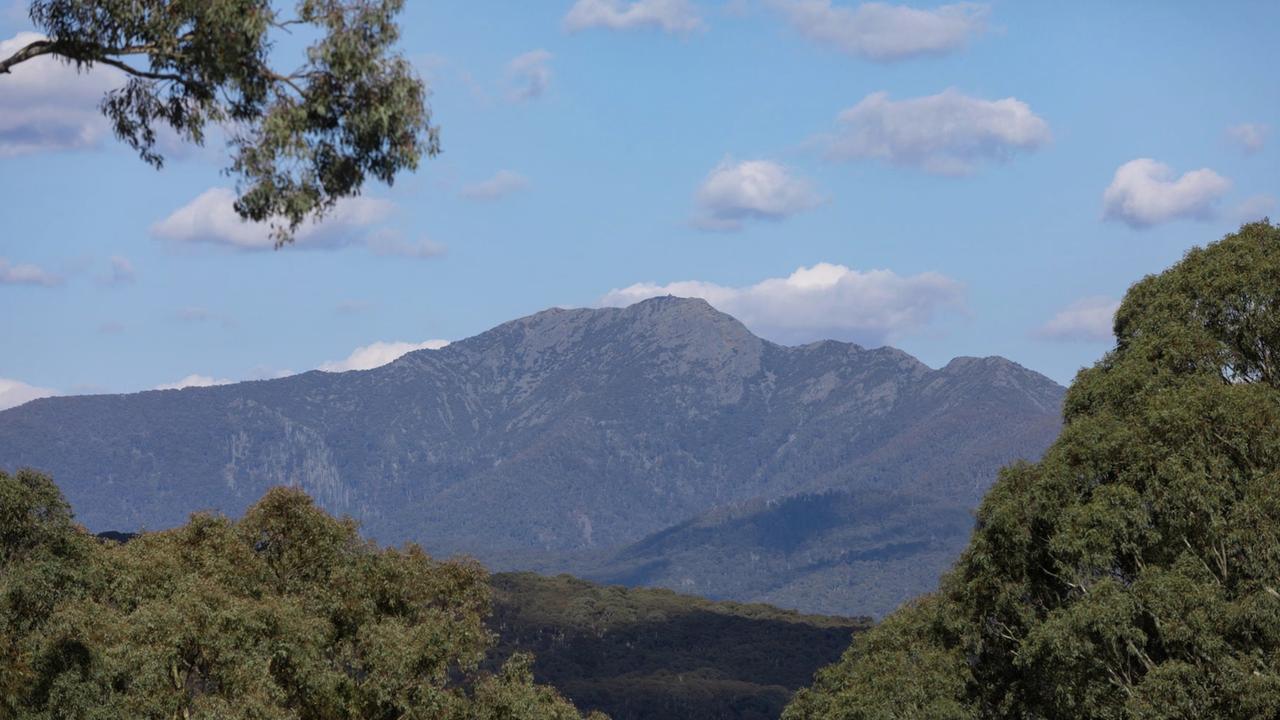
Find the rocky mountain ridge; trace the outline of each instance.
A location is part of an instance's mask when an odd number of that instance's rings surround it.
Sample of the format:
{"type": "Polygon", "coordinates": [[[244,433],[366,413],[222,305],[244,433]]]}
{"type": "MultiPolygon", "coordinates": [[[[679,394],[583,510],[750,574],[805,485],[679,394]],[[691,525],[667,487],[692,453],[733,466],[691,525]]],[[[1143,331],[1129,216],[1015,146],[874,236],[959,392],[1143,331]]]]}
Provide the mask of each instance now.
{"type": "MultiPolygon", "coordinates": [[[[1016,458],[1036,458],[1057,433],[1063,388],[1044,377],[1001,358],[960,358],[935,371],[902,351],[828,341],[793,347],[770,344],[700,299],[655,298],[625,308],[546,310],[439,349],[416,351],[374,370],[339,373],[310,372],[282,379],[126,395],[48,398],[0,413],[0,466],[33,466],[52,473],[90,529],[155,529],[181,523],[191,511],[211,509],[236,515],[273,484],[301,485],[329,511],[355,516],[367,534],[383,542],[418,541],[435,554],[469,553],[498,569],[603,569],[628,547],[706,515],[789,498],[835,493],[875,504],[886,498],[925,499],[952,528],[954,511],[968,512],[993,480],[998,467],[1016,458]]],[[[774,592],[735,583],[721,594],[746,601],[764,597],[786,606],[852,614],[882,610],[888,599],[869,610],[833,586],[820,602],[809,593],[774,592]]],[[[690,589],[686,579],[658,572],[643,580],[690,589]]],[[[848,518],[864,516],[845,503],[848,518]]],[[[697,555],[696,542],[679,550],[697,555]]]]}

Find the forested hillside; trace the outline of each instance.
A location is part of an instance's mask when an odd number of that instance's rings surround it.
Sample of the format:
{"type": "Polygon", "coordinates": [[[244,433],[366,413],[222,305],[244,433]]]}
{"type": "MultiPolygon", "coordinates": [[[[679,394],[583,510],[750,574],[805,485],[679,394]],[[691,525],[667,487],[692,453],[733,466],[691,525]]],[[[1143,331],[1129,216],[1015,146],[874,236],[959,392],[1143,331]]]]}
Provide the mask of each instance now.
{"type": "Polygon", "coordinates": [[[535,680],[556,688],[583,710],[602,710],[616,720],[710,720],[718,718],[765,720],[777,717],[795,690],[809,683],[817,669],[838,659],[855,634],[872,626],[869,619],[803,615],[769,606],[710,601],[661,589],[634,589],[597,585],[567,576],[549,577],[522,573],[493,575],[494,608],[490,626],[499,636],[491,662],[495,665],[512,652],[532,653],[535,680]]]}

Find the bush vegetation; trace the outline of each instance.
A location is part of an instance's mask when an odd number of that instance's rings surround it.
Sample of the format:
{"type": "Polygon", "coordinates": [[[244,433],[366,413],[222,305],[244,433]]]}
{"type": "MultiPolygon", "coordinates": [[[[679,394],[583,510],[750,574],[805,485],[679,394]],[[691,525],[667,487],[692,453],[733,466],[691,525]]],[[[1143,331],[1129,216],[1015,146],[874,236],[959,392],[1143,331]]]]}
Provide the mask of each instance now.
{"type": "Polygon", "coordinates": [[[153,718],[427,720],[478,718],[535,720],[580,718],[576,710],[552,689],[532,683],[529,658],[518,654],[491,674],[478,669],[493,640],[484,623],[490,603],[486,572],[472,562],[435,562],[416,546],[384,550],[360,539],[352,522],[331,519],[298,490],[273,489],[239,521],[201,514],[177,529],[138,536],[124,544],[98,539],[74,525],[69,507],[49,477],[27,470],[0,475],[0,716],[17,720],[153,718]]]}

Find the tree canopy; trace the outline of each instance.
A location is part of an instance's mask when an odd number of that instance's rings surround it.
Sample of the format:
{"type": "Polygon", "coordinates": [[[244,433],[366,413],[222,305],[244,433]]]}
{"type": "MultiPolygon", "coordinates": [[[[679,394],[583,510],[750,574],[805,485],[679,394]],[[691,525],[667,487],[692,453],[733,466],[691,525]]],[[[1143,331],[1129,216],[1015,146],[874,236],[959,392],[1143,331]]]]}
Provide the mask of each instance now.
{"type": "Polygon", "coordinates": [[[415,546],[383,550],[359,538],[353,523],[327,517],[299,490],[273,489],[238,522],[214,515],[196,515],[183,528],[142,535],[123,545],[98,540],[74,525],[68,505],[49,478],[30,470],[11,476],[0,471],[0,716],[17,720],[148,718],[422,720],[472,719],[565,720],[581,716],[551,689],[533,684],[528,656],[515,656],[494,675],[476,671],[493,639],[482,623],[490,608],[484,570],[470,562],[435,562],[415,546]]]}
{"type": "Polygon", "coordinates": [[[1147,277],[1130,288],[1115,318],[1116,347],[1092,367],[1079,372],[1066,397],[1062,435],[1039,463],[1008,466],[981,505],[971,543],[937,593],[901,610],[855,642],[840,662],[821,671],[813,687],[800,693],[783,716],[789,720],[817,718],[991,718],[1191,720],[1199,718],[1270,719],[1280,714],[1280,230],[1264,220],[1199,249],[1162,274],[1147,277]]]}
{"type": "Polygon", "coordinates": [[[400,34],[396,20],[405,0],[298,0],[291,13],[282,12],[269,0],[33,0],[28,15],[43,37],[0,59],[0,76],[20,63],[50,55],[88,72],[101,65],[124,72],[127,82],[106,94],[100,105],[118,137],[136,150],[145,161],[159,167],[165,161],[157,145],[157,130],[166,125],[184,141],[203,145],[211,123],[224,131],[232,159],[226,171],[237,179],[239,194],[235,208],[244,219],[271,223],[277,245],[290,241],[304,219],[321,217],[342,198],[358,194],[369,177],[391,185],[399,171],[415,169],[421,157],[439,153],[438,127],[432,125],[424,85],[395,47],[400,34]],[[314,37],[300,66],[287,72],[272,69],[283,36],[314,37]]]}

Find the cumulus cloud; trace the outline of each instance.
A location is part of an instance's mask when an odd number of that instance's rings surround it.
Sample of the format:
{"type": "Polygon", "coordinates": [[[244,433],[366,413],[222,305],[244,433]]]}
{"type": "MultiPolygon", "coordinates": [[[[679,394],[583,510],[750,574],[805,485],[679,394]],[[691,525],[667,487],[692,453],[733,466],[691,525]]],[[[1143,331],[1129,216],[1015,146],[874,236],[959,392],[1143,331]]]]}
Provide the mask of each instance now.
{"type": "Polygon", "coordinates": [[[513,102],[523,102],[535,99],[543,95],[549,86],[553,75],[549,64],[553,54],[543,49],[537,49],[518,56],[509,62],[506,69],[507,80],[509,85],[508,98],[513,102]]]}
{"type": "Polygon", "coordinates": [[[1035,335],[1044,339],[1059,341],[1109,341],[1112,337],[1114,317],[1120,303],[1111,297],[1095,296],[1079,300],[1057,313],[1036,331],[1035,335]]]}
{"type": "Polygon", "coordinates": [[[829,0],[770,0],[770,5],[784,12],[791,25],[807,38],[833,47],[848,54],[879,62],[895,61],[921,56],[936,56],[963,49],[971,38],[978,36],[987,29],[988,5],[967,2],[945,5],[928,10],[876,2],[863,3],[854,8],[835,5],[829,0]]]}
{"type": "Polygon", "coordinates": [[[0,378],[0,411],[21,405],[32,400],[59,394],[56,390],[30,385],[14,379],[0,378]]]}
{"type": "MultiPolygon", "coordinates": [[[[224,246],[246,251],[272,250],[274,246],[269,224],[246,222],[234,211],[235,194],[230,188],[216,187],[208,190],[151,227],[152,237],[178,243],[201,243],[224,246]]],[[[366,229],[387,219],[394,206],[390,201],[366,197],[353,197],[341,201],[319,222],[307,220],[295,234],[295,245],[301,248],[335,248],[362,242],[366,229]]]]}
{"type": "Polygon", "coordinates": [[[206,387],[231,384],[235,382],[234,380],[219,378],[198,374],[191,374],[175,382],[166,384],[157,385],[152,389],[159,390],[177,390],[192,387],[206,387]]]}
{"type": "Polygon", "coordinates": [[[696,195],[697,213],[694,219],[695,226],[709,230],[734,231],[741,229],[743,222],[750,219],[779,220],[819,205],[822,199],[808,181],[793,175],[784,167],[774,162],[759,160],[737,162],[726,160],[711,171],[698,189],[696,195]]]}
{"type": "Polygon", "coordinates": [[[499,199],[513,193],[527,188],[529,184],[527,179],[516,172],[504,169],[499,171],[492,177],[483,181],[463,187],[460,194],[467,199],[487,201],[499,199]]]}
{"type": "Polygon", "coordinates": [[[701,281],[685,281],[666,284],[641,283],[608,292],[599,302],[606,306],[624,306],[651,297],[670,295],[702,298],[720,310],[734,316],[760,335],[776,341],[796,343],[825,339],[847,340],[876,347],[891,339],[921,329],[945,311],[957,309],[963,304],[964,288],[959,282],[933,271],[905,277],[887,269],[860,271],[839,264],[820,263],[800,268],[788,276],[768,279],[746,287],[729,287],[701,281]]]}
{"type": "MultiPolygon", "coordinates": [[[[74,67],[50,56],[42,56],[17,65],[4,78],[0,101],[0,158],[42,151],[74,149],[93,147],[110,134],[109,125],[97,108],[105,93],[123,84],[124,75],[115,69],[100,65],[87,72],[78,72],[74,67]]],[[[0,40],[0,57],[8,57],[32,42],[45,39],[41,34],[22,32],[7,40],[0,40]]]]}
{"type": "Polygon", "coordinates": [[[1208,168],[1189,171],[1178,177],[1170,166],[1149,158],[1139,158],[1121,165],[1116,171],[1112,181],[1103,196],[1104,219],[1124,222],[1134,228],[1140,229],[1178,219],[1208,220],[1216,216],[1216,202],[1231,188],[1231,181],[1208,168]]]}
{"type": "Polygon", "coordinates": [[[367,370],[387,364],[412,351],[427,349],[438,349],[450,344],[447,340],[434,339],[418,343],[400,342],[377,342],[357,348],[344,360],[324,362],[318,369],[328,372],[342,372],[354,370],[367,370]]]}
{"type": "Polygon", "coordinates": [[[1241,150],[1246,155],[1256,154],[1264,148],[1270,129],[1268,125],[1256,123],[1244,123],[1227,128],[1226,133],[1227,139],[1241,150]]]}
{"type": "Polygon", "coordinates": [[[6,258],[0,257],[0,285],[30,285],[50,287],[61,285],[64,281],[62,277],[33,264],[25,263],[13,264],[6,258]]]}
{"type": "Polygon", "coordinates": [[[624,30],[642,28],[656,28],[668,33],[687,33],[701,28],[703,24],[696,10],[688,0],[635,0],[631,2],[620,0],[577,0],[563,20],[564,27],[571,33],[592,28],[605,28],[615,30],[624,30]]]}
{"type": "Polygon", "coordinates": [[[891,100],[886,92],[873,93],[839,115],[836,133],[827,139],[826,147],[829,157],[840,160],[877,159],[900,165],[917,167],[934,174],[961,175],[972,173],[981,161],[1005,161],[1017,153],[1035,150],[1049,143],[1052,139],[1048,123],[1033,112],[1027,103],[1012,97],[996,100],[987,100],[966,96],[953,88],[935,95],[898,101],[891,100]]]}

